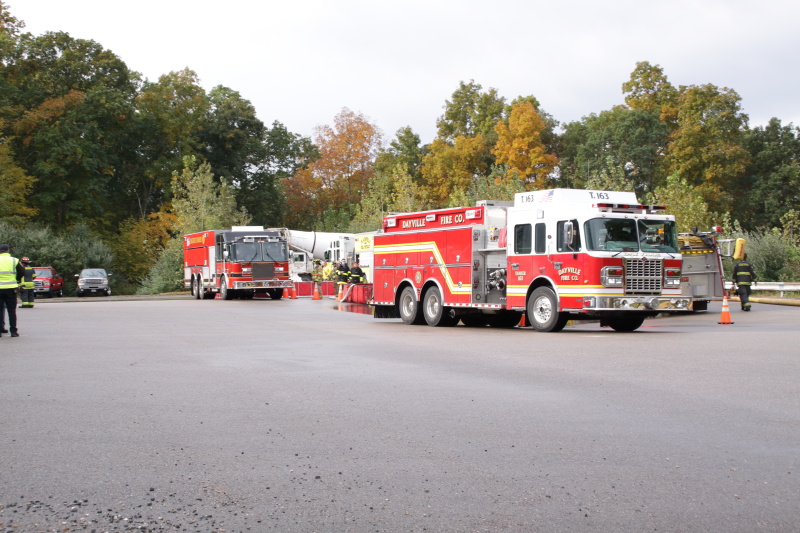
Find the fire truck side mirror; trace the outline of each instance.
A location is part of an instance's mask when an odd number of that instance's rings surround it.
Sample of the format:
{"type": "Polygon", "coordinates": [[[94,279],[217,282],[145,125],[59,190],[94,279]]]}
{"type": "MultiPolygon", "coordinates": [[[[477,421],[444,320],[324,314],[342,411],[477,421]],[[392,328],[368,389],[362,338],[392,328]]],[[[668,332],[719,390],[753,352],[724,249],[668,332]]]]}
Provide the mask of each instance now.
{"type": "Polygon", "coordinates": [[[571,248],[573,243],[574,235],[574,229],[572,221],[565,221],[563,228],[563,241],[566,247],[571,248]]]}

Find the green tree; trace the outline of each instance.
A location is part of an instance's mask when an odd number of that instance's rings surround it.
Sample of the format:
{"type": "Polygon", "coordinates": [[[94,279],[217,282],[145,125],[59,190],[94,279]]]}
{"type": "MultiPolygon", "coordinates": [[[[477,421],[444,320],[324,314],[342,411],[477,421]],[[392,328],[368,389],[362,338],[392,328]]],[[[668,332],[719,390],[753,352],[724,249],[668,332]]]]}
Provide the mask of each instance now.
{"type": "Polygon", "coordinates": [[[685,89],[679,98],[678,111],[678,127],[671,135],[665,161],[665,170],[670,174],[676,173],[697,189],[713,212],[725,212],[731,208],[734,196],[733,184],[745,171],[749,162],[749,154],[743,146],[743,133],[747,126],[747,116],[741,112],[739,95],[731,89],[720,89],[713,85],[707,84],[702,86],[692,86],[685,89]]]}
{"type": "Polygon", "coordinates": [[[668,177],[664,185],[656,189],[649,199],[654,204],[663,205],[667,208],[667,212],[675,216],[679,232],[691,232],[695,227],[700,231],[708,231],[712,225],[712,217],[708,211],[708,207],[701,197],[697,194],[695,189],[684,180],[676,175],[668,177]]]}
{"type": "Polygon", "coordinates": [[[160,206],[171,198],[172,172],[182,170],[184,157],[201,155],[202,143],[199,136],[206,124],[211,108],[211,103],[205,91],[200,85],[196,73],[188,69],[160,76],[157,82],[145,82],[136,99],[136,112],[140,122],[137,126],[144,136],[136,151],[142,156],[131,173],[128,182],[129,194],[135,198],[140,208],[140,216],[144,217],[147,213],[158,210],[160,206]]]}
{"type": "Polygon", "coordinates": [[[611,110],[589,115],[578,122],[567,124],[561,143],[562,176],[573,186],[581,187],[616,176],[615,181],[620,182],[617,178],[624,177],[624,182],[633,186],[624,189],[635,191],[639,198],[645,197],[664,182],[658,171],[668,140],[668,128],[651,112],[641,109],[633,109],[617,106],[611,110]]]}
{"type": "Polygon", "coordinates": [[[19,166],[36,180],[30,203],[39,210],[38,219],[56,225],[98,221],[109,225],[118,209],[110,205],[111,193],[110,183],[114,178],[114,170],[118,165],[121,136],[132,113],[131,104],[137,88],[138,77],[116,56],[93,41],[74,39],[67,34],[59,32],[36,37],[26,34],[17,39],[13,53],[7,56],[2,72],[3,83],[9,88],[4,109],[6,135],[14,137],[12,145],[19,166]]]}
{"type": "Polygon", "coordinates": [[[473,137],[481,134],[489,145],[493,145],[496,138],[494,127],[502,117],[506,100],[498,95],[495,88],[482,93],[482,86],[471,79],[469,83],[460,82],[458,88],[453,94],[451,100],[446,101],[444,114],[437,121],[438,134],[436,138],[453,144],[458,137],[473,137]]]}
{"type": "Polygon", "coordinates": [[[199,163],[194,156],[185,156],[183,172],[173,172],[173,185],[174,195],[172,206],[176,219],[176,228],[181,234],[185,234],[212,229],[228,228],[234,225],[246,225],[250,223],[250,217],[246,210],[237,207],[235,197],[231,188],[224,179],[218,182],[214,179],[209,163],[199,163]]]}
{"type": "Polygon", "coordinates": [[[375,166],[377,172],[392,172],[399,165],[412,177],[414,181],[418,181],[421,177],[421,170],[422,160],[426,152],[425,148],[421,145],[420,137],[410,127],[406,126],[398,130],[394,139],[390,142],[388,146],[379,151],[375,166]]]}
{"type": "Polygon", "coordinates": [[[262,140],[263,152],[261,159],[256,161],[240,181],[234,184],[238,204],[246,209],[258,223],[267,226],[275,226],[284,225],[287,209],[284,185],[298,171],[305,168],[319,157],[319,151],[309,138],[291,132],[280,122],[276,121],[266,130],[262,140]]]}
{"type": "Polygon", "coordinates": [[[225,180],[215,181],[209,163],[198,163],[196,156],[185,156],[183,171],[173,173],[173,192],[172,209],[175,216],[175,227],[179,234],[168,241],[142,282],[140,293],[151,294],[182,290],[183,286],[183,235],[204,230],[228,228],[237,225],[246,225],[250,223],[250,217],[245,210],[237,207],[233,192],[225,180]]]}
{"type": "Polygon", "coordinates": [[[744,137],[744,145],[750,155],[750,162],[745,173],[736,181],[733,212],[744,228],[751,230],[760,227],[778,227],[782,225],[782,218],[791,211],[800,211],[800,140],[800,129],[791,124],[783,126],[778,118],[772,118],[766,126],[747,131],[744,137]]]}
{"type": "Polygon", "coordinates": [[[2,121],[0,121],[0,220],[13,225],[21,226],[36,214],[36,210],[28,205],[27,199],[33,188],[34,180],[21,169],[14,160],[10,145],[2,135],[2,121]]]}

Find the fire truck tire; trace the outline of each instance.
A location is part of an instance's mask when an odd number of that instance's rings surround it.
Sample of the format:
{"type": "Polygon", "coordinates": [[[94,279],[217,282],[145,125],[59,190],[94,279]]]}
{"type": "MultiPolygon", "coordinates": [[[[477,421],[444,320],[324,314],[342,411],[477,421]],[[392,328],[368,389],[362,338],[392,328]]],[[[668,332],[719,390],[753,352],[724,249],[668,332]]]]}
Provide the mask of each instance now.
{"type": "Polygon", "coordinates": [[[568,321],[567,315],[559,313],[557,301],[555,294],[549,287],[539,287],[533,291],[528,300],[527,309],[527,316],[530,323],[536,331],[545,332],[557,332],[562,330],[568,321]]]}
{"type": "Polygon", "coordinates": [[[610,318],[607,323],[614,330],[618,332],[632,332],[639,328],[643,323],[646,317],[642,315],[625,315],[621,316],[610,318]]]}
{"type": "Polygon", "coordinates": [[[428,325],[436,327],[451,327],[457,325],[458,319],[449,316],[448,310],[443,305],[443,301],[440,290],[436,287],[432,286],[424,292],[422,309],[425,321],[428,325]]]}
{"type": "Polygon", "coordinates": [[[412,325],[419,325],[424,323],[425,319],[421,310],[419,303],[416,298],[416,291],[413,287],[407,286],[402,292],[398,304],[400,317],[405,324],[412,325]]]}
{"type": "Polygon", "coordinates": [[[222,300],[231,300],[235,298],[235,291],[227,287],[227,279],[223,276],[220,280],[220,292],[222,300]]]}
{"type": "Polygon", "coordinates": [[[272,300],[280,300],[283,296],[283,289],[267,289],[267,293],[272,300]]]}
{"type": "Polygon", "coordinates": [[[502,313],[494,315],[488,315],[488,326],[495,328],[512,328],[518,326],[521,320],[522,312],[507,311],[502,313]]]}
{"type": "Polygon", "coordinates": [[[194,298],[200,300],[202,297],[203,288],[200,286],[200,282],[199,278],[193,276],[191,280],[191,293],[194,298]]]}
{"type": "Polygon", "coordinates": [[[487,315],[481,314],[470,314],[466,315],[462,315],[460,319],[463,324],[468,327],[485,327],[488,323],[488,319],[487,315]]]}

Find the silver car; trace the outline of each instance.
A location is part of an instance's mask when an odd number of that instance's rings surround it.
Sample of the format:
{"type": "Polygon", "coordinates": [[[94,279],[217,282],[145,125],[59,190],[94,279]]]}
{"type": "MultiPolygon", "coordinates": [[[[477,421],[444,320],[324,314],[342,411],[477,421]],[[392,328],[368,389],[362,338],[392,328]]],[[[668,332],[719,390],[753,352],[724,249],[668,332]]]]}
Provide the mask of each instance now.
{"type": "Polygon", "coordinates": [[[96,268],[91,268],[87,269],[83,269],[80,274],[76,275],[78,279],[76,293],[79,298],[88,294],[94,294],[110,296],[111,292],[108,278],[110,275],[104,269],[96,268]]]}

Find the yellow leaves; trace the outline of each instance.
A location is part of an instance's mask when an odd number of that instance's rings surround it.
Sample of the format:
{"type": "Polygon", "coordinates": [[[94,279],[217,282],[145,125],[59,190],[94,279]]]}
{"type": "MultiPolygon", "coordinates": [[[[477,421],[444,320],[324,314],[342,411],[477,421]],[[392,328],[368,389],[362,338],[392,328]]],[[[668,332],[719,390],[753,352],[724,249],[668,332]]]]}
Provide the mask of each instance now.
{"type": "Polygon", "coordinates": [[[483,136],[479,134],[473,137],[457,136],[453,145],[441,139],[437,139],[431,144],[429,153],[423,158],[422,174],[423,180],[428,189],[430,197],[434,205],[445,205],[448,199],[454,192],[466,190],[470,185],[474,176],[485,174],[488,169],[483,157],[487,151],[483,136]]]}
{"type": "Polygon", "coordinates": [[[524,181],[528,190],[534,190],[546,188],[548,175],[552,173],[559,160],[554,154],[546,153],[546,148],[541,139],[541,133],[547,127],[531,102],[522,102],[513,106],[507,124],[503,121],[499,121],[494,130],[498,135],[498,139],[492,151],[497,163],[504,165],[508,168],[507,177],[520,179],[524,181]]]}

